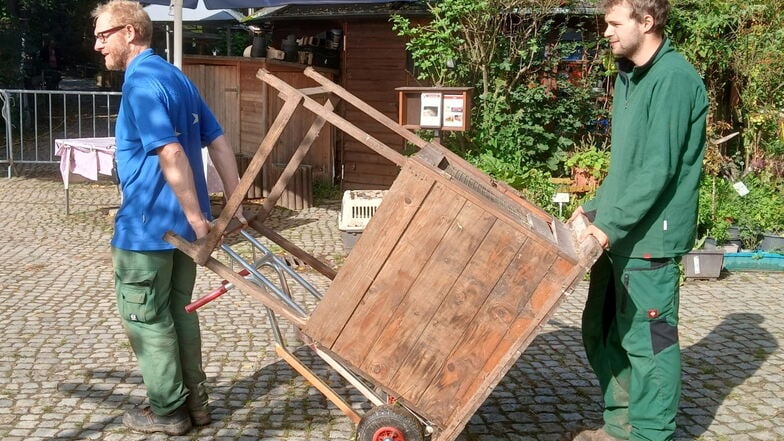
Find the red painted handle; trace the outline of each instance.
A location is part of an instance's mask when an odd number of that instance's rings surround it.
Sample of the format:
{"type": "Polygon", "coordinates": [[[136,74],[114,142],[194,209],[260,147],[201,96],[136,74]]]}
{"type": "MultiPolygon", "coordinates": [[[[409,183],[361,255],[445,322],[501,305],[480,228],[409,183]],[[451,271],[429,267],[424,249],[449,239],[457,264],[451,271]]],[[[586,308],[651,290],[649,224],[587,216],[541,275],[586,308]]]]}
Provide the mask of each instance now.
{"type": "MultiPolygon", "coordinates": [[[[234,286],[226,280],[223,280],[220,287],[208,294],[196,300],[185,306],[185,310],[189,313],[196,311],[199,308],[214,300],[229,291],[234,286]]],[[[248,275],[250,271],[244,269],[236,274],[244,277],[248,275]]]]}

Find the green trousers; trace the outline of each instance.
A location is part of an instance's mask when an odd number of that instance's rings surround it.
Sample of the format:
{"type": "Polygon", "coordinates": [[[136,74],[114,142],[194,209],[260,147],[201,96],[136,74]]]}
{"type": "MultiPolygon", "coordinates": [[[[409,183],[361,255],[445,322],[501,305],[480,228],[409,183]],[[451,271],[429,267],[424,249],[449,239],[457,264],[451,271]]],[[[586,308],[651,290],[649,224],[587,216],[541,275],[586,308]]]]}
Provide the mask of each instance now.
{"type": "Polygon", "coordinates": [[[186,402],[191,410],[206,406],[208,399],[205,386],[206,376],[202,368],[201,339],[197,314],[186,312],[184,308],[190,302],[195,281],[196,267],[191,258],[178,250],[136,252],[112,248],[118,309],[132,348],[137,358],[146,388],[151,408],[157,415],[168,415],[186,402]]]}
{"type": "Polygon", "coordinates": [[[677,258],[639,259],[620,257],[605,252],[592,268],[588,296],[582,319],[583,340],[589,363],[598,377],[604,400],[604,428],[607,433],[621,439],[659,441],[672,440],[675,430],[675,421],[681,390],[681,365],[678,332],[679,289],[680,271],[677,258]]]}

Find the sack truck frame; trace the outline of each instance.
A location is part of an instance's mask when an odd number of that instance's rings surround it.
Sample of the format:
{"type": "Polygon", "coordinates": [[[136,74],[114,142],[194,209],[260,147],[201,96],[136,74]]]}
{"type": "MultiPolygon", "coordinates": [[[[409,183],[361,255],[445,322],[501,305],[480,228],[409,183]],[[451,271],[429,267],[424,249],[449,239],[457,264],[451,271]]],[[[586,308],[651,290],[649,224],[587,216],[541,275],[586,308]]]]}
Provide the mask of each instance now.
{"type": "Polygon", "coordinates": [[[520,196],[514,189],[487,176],[438,143],[425,141],[309,67],[304,72],[317,86],[298,90],[261,68],[256,77],[278,91],[284,103],[209,234],[192,243],[170,232],[165,239],[225,280],[220,288],[188,305],[190,312],[235,287],[266,306],[276,342],[276,352],[357,425],[357,441],[453,441],[529,344],[563,299],[602,253],[596,240],[576,241],[577,233],[588,224],[584,218],[568,226],[520,196]],[[401,171],[338,272],[263,224],[326,122],[354,138],[399,167],[401,171]],[[249,219],[249,226],[332,281],[323,295],[246,230],[229,224],[295,111],[302,106],[317,116],[255,216],[249,219]],[[284,345],[277,319],[281,318],[293,323],[306,345],[374,405],[361,415],[284,345]],[[338,100],[354,106],[420,150],[407,157],[366,133],[334,112],[338,100]],[[224,235],[238,232],[261,257],[249,262],[220,240],[224,235]],[[311,312],[291,297],[289,278],[303,287],[316,300],[311,312]],[[210,255],[219,247],[244,268],[239,273],[210,255]]]}

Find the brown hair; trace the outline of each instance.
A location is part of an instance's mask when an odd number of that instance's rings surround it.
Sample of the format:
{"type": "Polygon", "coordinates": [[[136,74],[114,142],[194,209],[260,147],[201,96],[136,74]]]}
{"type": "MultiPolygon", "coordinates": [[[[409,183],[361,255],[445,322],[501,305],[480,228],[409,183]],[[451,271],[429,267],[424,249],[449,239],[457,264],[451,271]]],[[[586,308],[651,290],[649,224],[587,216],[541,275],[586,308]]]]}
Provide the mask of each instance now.
{"type": "Polygon", "coordinates": [[[671,7],[668,0],[600,0],[599,5],[600,9],[605,10],[620,4],[626,3],[632,8],[632,17],[640,23],[645,14],[652,16],[654,20],[654,25],[653,30],[662,35],[668,19],[671,7]]]}
{"type": "Polygon", "coordinates": [[[112,24],[118,26],[126,24],[132,26],[136,32],[139,43],[149,45],[152,39],[153,27],[151,19],[139,2],[126,0],[110,0],[108,3],[100,4],[92,11],[91,15],[93,19],[97,19],[100,15],[109,14],[111,18],[112,24]]]}

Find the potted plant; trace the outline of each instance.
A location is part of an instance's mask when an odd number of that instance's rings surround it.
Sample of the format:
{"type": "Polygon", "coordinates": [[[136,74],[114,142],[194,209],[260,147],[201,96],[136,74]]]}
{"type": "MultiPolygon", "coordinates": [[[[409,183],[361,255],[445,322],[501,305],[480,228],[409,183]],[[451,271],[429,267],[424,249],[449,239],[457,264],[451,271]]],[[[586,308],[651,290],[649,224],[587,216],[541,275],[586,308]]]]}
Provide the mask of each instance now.
{"type": "Polygon", "coordinates": [[[720,275],[723,265],[724,249],[711,245],[706,242],[707,238],[703,235],[695,244],[693,249],[682,258],[682,263],[685,277],[699,279],[717,279],[720,275]]]}
{"type": "Polygon", "coordinates": [[[574,193],[585,193],[595,190],[607,174],[609,168],[610,158],[609,151],[590,145],[589,147],[577,150],[568,157],[565,163],[567,170],[571,173],[572,179],[572,184],[569,190],[574,193]]]}

